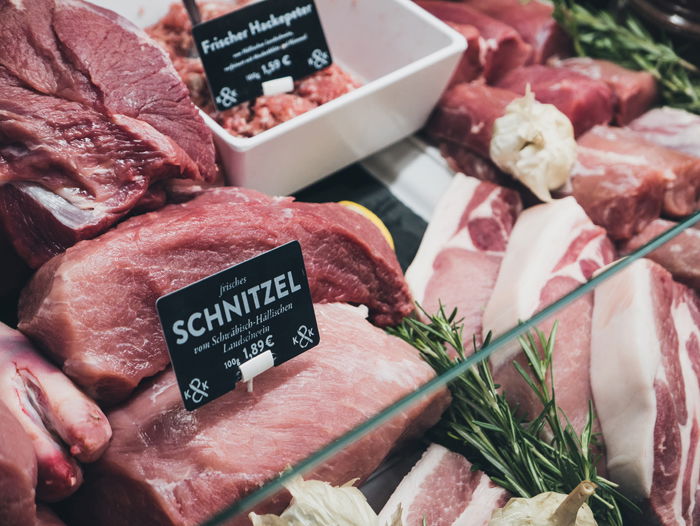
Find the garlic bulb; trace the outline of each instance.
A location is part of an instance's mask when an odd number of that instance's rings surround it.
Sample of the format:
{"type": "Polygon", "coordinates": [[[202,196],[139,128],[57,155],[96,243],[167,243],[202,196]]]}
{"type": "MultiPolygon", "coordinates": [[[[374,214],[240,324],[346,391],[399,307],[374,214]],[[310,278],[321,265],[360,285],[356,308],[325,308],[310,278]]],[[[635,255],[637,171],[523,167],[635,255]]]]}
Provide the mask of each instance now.
{"type": "Polygon", "coordinates": [[[588,498],[595,491],[596,485],[589,481],[583,481],[568,495],[552,492],[543,493],[529,499],[521,498],[511,498],[504,508],[496,510],[492,515],[489,526],[597,526],[591,510],[585,502],[588,498]]]}
{"type": "Polygon", "coordinates": [[[550,190],[561,187],[568,181],[572,167],[576,159],[576,144],[572,125],[568,118],[553,105],[537,102],[528,85],[526,95],[514,100],[507,106],[505,114],[494,122],[493,134],[490,145],[490,156],[496,165],[522,182],[542,201],[551,201],[550,190]]]}
{"type": "MultiPolygon", "coordinates": [[[[351,481],[340,487],[335,487],[325,482],[316,480],[305,481],[300,476],[284,486],[291,492],[293,498],[289,507],[279,516],[270,514],[261,516],[251,512],[249,516],[254,526],[383,526],[360,490],[352,485],[356,481],[351,481]]],[[[400,526],[400,510],[392,518],[391,523],[385,526],[400,526]]]]}

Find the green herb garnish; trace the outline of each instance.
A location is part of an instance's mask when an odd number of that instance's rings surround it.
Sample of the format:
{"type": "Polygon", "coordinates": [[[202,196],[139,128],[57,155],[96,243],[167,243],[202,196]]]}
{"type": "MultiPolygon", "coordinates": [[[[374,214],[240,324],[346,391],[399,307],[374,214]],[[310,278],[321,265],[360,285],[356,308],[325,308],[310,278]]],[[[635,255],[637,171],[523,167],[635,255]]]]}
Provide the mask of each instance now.
{"type": "MultiPolygon", "coordinates": [[[[528,423],[519,417],[503,395],[499,393],[485,359],[449,384],[453,401],[436,429],[438,439],[461,447],[469,460],[489,475],[493,481],[516,496],[528,498],[543,492],[551,491],[568,494],[583,480],[589,480],[600,486],[589,503],[599,524],[618,526],[623,525],[620,505],[639,511],[637,507],[617,490],[617,485],[597,474],[599,442],[592,430],[594,417],[591,403],[586,424],[579,436],[557,406],[553,386],[552,360],[556,334],[556,323],[548,339],[539,329],[518,340],[528,361],[527,369],[514,362],[515,367],[542,403],[543,409],[537,417],[528,423]]],[[[414,318],[407,318],[390,332],[413,345],[438,374],[442,374],[464,359],[462,328],[455,309],[449,316],[442,307],[424,323],[414,318]],[[457,357],[451,357],[448,349],[455,349],[457,357]]],[[[490,334],[482,346],[488,346],[490,334]]]]}
{"type": "Polygon", "coordinates": [[[655,77],[659,84],[663,103],[700,114],[700,70],[693,64],[679,56],[670,41],[666,38],[655,39],[642,23],[628,10],[620,16],[619,22],[609,11],[586,7],[582,3],[571,0],[553,0],[554,8],[554,17],[564,29],[573,39],[575,50],[578,55],[608,60],[633,70],[647,71],[655,77]]]}

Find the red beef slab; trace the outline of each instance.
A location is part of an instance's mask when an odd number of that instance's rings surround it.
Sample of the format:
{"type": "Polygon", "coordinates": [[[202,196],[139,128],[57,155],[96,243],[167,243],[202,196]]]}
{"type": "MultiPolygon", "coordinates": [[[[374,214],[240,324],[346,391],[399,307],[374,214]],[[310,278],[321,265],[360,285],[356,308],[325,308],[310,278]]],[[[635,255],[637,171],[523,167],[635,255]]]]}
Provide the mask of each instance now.
{"type": "Polygon", "coordinates": [[[175,177],[211,182],[217,175],[211,134],[188,97],[188,93],[164,52],[141,31],[116,14],[78,0],[39,0],[28,2],[0,2],[0,49],[12,51],[0,55],[0,215],[3,227],[18,253],[34,268],[80,239],[93,237],[133,210],[154,182],[175,177]],[[111,52],[103,52],[107,44],[111,52]]]}
{"type": "Polygon", "coordinates": [[[191,201],[132,218],[96,239],[81,242],[43,266],[24,290],[20,302],[19,327],[62,364],[65,372],[95,398],[110,402],[123,400],[142,379],[156,374],[167,366],[169,359],[154,304],[158,297],[292,240],[300,241],[305,260],[312,296],[315,302],[340,301],[368,305],[372,321],[381,325],[396,324],[413,309],[410,293],[394,253],[378,229],[366,218],[338,204],[295,203],[292,198],[272,198],[254,191],[235,188],[222,188],[208,191],[191,201]]]}
{"type": "Polygon", "coordinates": [[[463,3],[506,24],[512,26],[533,49],[531,61],[538,64],[555,55],[562,57],[569,56],[571,49],[570,38],[552,17],[553,9],[551,5],[535,0],[524,2],[517,0],[462,0],[463,3]]]}
{"type": "Polygon", "coordinates": [[[461,24],[447,21],[447,25],[461,34],[467,43],[467,47],[463,53],[459,63],[456,68],[450,81],[450,85],[454,85],[463,82],[469,82],[476,79],[482,75],[483,69],[481,46],[481,38],[479,30],[472,25],[466,24],[461,24]]]}
{"type": "Polygon", "coordinates": [[[511,91],[485,85],[480,83],[473,82],[459,84],[449,89],[444,93],[432,114],[426,126],[427,133],[438,142],[449,141],[464,146],[485,158],[489,158],[489,152],[493,129],[494,121],[503,115],[508,104],[519,96],[511,91]]]}
{"type": "Polygon", "coordinates": [[[662,212],[671,217],[681,217],[695,211],[700,205],[700,159],[653,143],[647,140],[639,133],[628,129],[603,126],[596,126],[578,140],[578,145],[613,154],[636,157],[638,164],[662,171],[666,182],[662,206],[662,212]]]}
{"type": "MultiPolygon", "coordinates": [[[[108,414],[115,435],[104,457],[91,467],[86,484],[70,503],[72,525],[120,526],[124,524],[156,526],[196,526],[213,514],[255,490],[288,467],[294,465],[434,377],[434,372],[419,356],[413,347],[366,322],[364,309],[341,304],[315,305],[320,337],[320,345],[255,378],[252,394],[241,387],[191,412],[185,411],[172,369],[161,374],[124,405],[108,414]]],[[[369,475],[399,440],[420,434],[437,421],[450,400],[446,389],[424,398],[347,447],[304,476],[310,479],[321,479],[336,485],[369,475]]],[[[284,492],[256,507],[258,513],[279,513],[290,497],[284,492]]],[[[250,524],[246,516],[227,521],[230,526],[250,524]]]]}
{"type": "Polygon", "coordinates": [[[544,103],[553,104],[572,121],[576,137],[580,135],[596,124],[605,124],[611,121],[613,114],[614,95],[606,83],[567,69],[540,65],[532,65],[513,70],[495,85],[524,95],[528,84],[537,100],[544,103]]]}
{"type": "Polygon", "coordinates": [[[482,55],[483,75],[488,82],[494,82],[498,80],[511,70],[526,63],[532,54],[532,49],[511,26],[505,24],[466,5],[442,0],[420,0],[416,3],[443,21],[459,24],[471,25],[477,28],[481,37],[479,50],[482,55]]]}

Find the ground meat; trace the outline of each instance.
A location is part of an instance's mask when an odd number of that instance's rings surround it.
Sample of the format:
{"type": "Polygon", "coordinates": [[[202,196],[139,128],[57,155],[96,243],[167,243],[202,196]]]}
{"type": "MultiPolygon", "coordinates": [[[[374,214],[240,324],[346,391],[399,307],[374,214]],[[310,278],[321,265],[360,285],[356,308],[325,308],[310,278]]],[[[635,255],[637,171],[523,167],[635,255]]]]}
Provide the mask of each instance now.
{"type": "MultiPolygon", "coordinates": [[[[200,58],[193,58],[193,45],[190,20],[182,4],[172,4],[168,12],[159,22],[147,29],[148,34],[162,45],[169,54],[177,71],[188,88],[194,103],[208,113],[223,127],[233,135],[244,137],[251,137],[293,118],[359,87],[358,83],[347,73],[335,64],[310,76],[295,82],[293,92],[270,96],[262,96],[222,112],[217,111],[211,99],[200,58]]],[[[203,20],[210,20],[234,10],[250,2],[250,0],[226,1],[217,0],[199,1],[198,3],[203,20]]]]}

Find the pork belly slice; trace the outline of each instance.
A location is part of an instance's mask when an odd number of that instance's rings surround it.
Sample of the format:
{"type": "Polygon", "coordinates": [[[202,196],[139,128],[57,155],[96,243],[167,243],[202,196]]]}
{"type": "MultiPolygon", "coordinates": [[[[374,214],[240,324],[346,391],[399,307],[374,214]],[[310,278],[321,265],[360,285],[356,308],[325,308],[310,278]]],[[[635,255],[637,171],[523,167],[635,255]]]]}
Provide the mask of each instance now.
{"type": "Polygon", "coordinates": [[[36,516],[35,493],[35,488],[37,481],[37,466],[36,457],[30,440],[20,423],[0,399],[0,523],[4,526],[26,526],[33,525],[36,516]]]}
{"type": "Polygon", "coordinates": [[[251,190],[232,188],[210,189],[191,201],[127,220],[118,227],[93,240],[81,242],[42,267],[22,293],[19,310],[20,328],[61,363],[64,371],[96,399],[111,403],[124,399],[142,379],[154,375],[168,365],[169,359],[155,307],[158,297],[292,240],[299,240],[303,249],[312,297],[318,302],[341,301],[368,305],[372,321],[381,325],[396,324],[415,308],[395,254],[379,230],[366,218],[338,204],[295,203],[292,198],[273,198],[251,190]]]}
{"type": "MultiPolygon", "coordinates": [[[[72,524],[111,526],[133,524],[193,526],[256,489],[288,467],[294,465],[434,377],[434,373],[411,346],[365,321],[366,309],[339,304],[315,305],[321,343],[315,348],[256,377],[252,394],[241,387],[191,412],[185,411],[172,370],[162,373],[124,405],[108,414],[115,433],[107,453],[86,473],[87,482],[69,503],[72,524]]],[[[399,440],[422,433],[437,421],[450,400],[445,389],[401,412],[384,425],[362,437],[304,477],[327,481],[335,485],[369,475],[399,440]]],[[[255,509],[259,513],[279,513],[288,502],[288,495],[280,494],[255,509]]],[[[226,524],[236,525],[249,524],[244,516],[226,524]]]]}
{"type": "Polygon", "coordinates": [[[462,456],[436,444],[431,444],[407,476],[403,479],[379,514],[380,523],[387,525],[400,504],[402,509],[401,518],[401,526],[423,526],[423,519],[430,526],[487,526],[494,510],[503,507],[509,499],[509,494],[503,489],[493,484],[484,472],[474,470],[470,462],[462,456]]]}
{"type": "MultiPolygon", "coordinates": [[[[597,269],[611,262],[613,258],[613,247],[602,228],[595,226],[571,196],[526,209],[520,215],[513,229],[491,298],[483,315],[483,330],[499,335],[510,329],[587,281],[597,269]]],[[[554,322],[559,321],[553,360],[554,386],[558,403],[578,432],[586,422],[589,402],[592,398],[587,368],[590,358],[591,322],[593,299],[590,294],[577,300],[538,326],[548,335],[554,322]]],[[[491,356],[491,363],[496,383],[500,384],[509,402],[518,405],[525,416],[531,417],[539,413],[541,405],[534,394],[511,364],[515,360],[525,366],[526,361],[517,344],[512,344],[491,356]]]]}
{"type": "Polygon", "coordinates": [[[664,172],[657,167],[647,166],[640,157],[586,147],[579,144],[577,148],[577,160],[571,172],[571,193],[594,223],[604,228],[613,240],[627,240],[639,232],[660,215],[667,182],[664,172]]]}
{"type": "Polygon", "coordinates": [[[38,478],[37,495],[44,501],[57,501],[73,493],[82,482],[82,473],[77,461],[88,462],[96,460],[107,447],[111,434],[108,421],[97,405],[74,386],[62,372],[39,355],[24,335],[0,323],[0,397],[21,424],[31,443],[38,462],[38,478]]]}
{"type": "MultiPolygon", "coordinates": [[[[661,265],[673,275],[674,279],[700,292],[700,229],[696,228],[687,229],[649,254],[648,258],[661,265]]],[[[622,254],[628,254],[636,250],[664,232],[676,225],[676,223],[661,219],[656,219],[637,235],[619,247],[622,254]]]]}
{"type": "Polygon", "coordinates": [[[603,81],[609,86],[614,95],[614,121],[617,125],[625,126],[648,110],[658,98],[658,89],[655,78],[648,72],[630,70],[609,61],[584,57],[576,57],[554,62],[553,65],[575,71],[591,78],[603,81]]]}
{"type": "Polygon", "coordinates": [[[644,499],[648,507],[646,517],[652,524],[682,526],[694,524],[691,517],[697,505],[695,498],[700,470],[700,450],[698,442],[700,419],[700,311],[698,298],[692,291],[673,281],[670,274],[660,266],[648,260],[640,260],[595,288],[590,376],[593,394],[605,440],[610,478],[620,484],[622,490],[633,499],[644,499]]]}
{"type": "Polygon", "coordinates": [[[613,93],[605,82],[591,78],[571,70],[542,65],[532,65],[515,69],[494,85],[498,87],[524,95],[529,84],[537,100],[543,103],[552,104],[568,117],[574,128],[575,136],[579,136],[595,125],[609,123],[612,119],[614,98],[613,93]]]}
{"type": "Polygon", "coordinates": [[[538,64],[555,55],[561,57],[568,56],[571,52],[571,44],[570,39],[563,29],[559,26],[552,16],[553,10],[552,5],[535,0],[524,2],[517,0],[461,0],[464,4],[511,26],[518,32],[525,42],[531,46],[533,51],[531,61],[538,64]]]}
{"type": "Polygon", "coordinates": [[[510,234],[521,206],[517,192],[460,174],[456,174],[451,184],[437,205],[417,253],[406,273],[406,278],[414,298],[431,314],[437,311],[441,302],[449,314],[456,306],[464,324],[465,350],[470,353],[473,349],[472,336],[476,336],[477,344],[482,342],[482,318],[484,309],[491,295],[510,234]]]}
{"type": "Polygon", "coordinates": [[[488,82],[495,82],[509,71],[526,63],[532,53],[532,47],[525,42],[514,28],[462,3],[442,0],[416,0],[417,4],[438,18],[446,22],[470,25],[475,27],[480,33],[479,47],[484,78],[488,82]]]}
{"type": "Polygon", "coordinates": [[[652,109],[629,124],[629,128],[639,133],[646,139],[652,142],[696,157],[700,157],[700,116],[680,109],[665,107],[652,109]]]}
{"type": "Polygon", "coordinates": [[[14,49],[0,56],[0,223],[22,259],[35,268],[80,239],[90,238],[107,229],[137,206],[154,182],[174,178],[213,182],[217,174],[212,136],[188,96],[187,90],[164,52],[140,30],[116,14],[80,0],[34,0],[30,2],[3,2],[0,6],[0,49],[14,49]],[[20,206],[13,206],[15,194],[29,186],[37,191],[22,191],[20,206]],[[110,42],[112,53],[104,53],[103,43],[110,42]]]}
{"type": "Polygon", "coordinates": [[[662,212],[671,217],[682,217],[695,211],[700,205],[700,159],[653,143],[647,140],[639,133],[628,129],[604,126],[596,126],[578,140],[578,145],[611,153],[637,157],[639,163],[651,168],[663,171],[666,180],[666,184],[662,207],[662,212]]]}
{"type": "Polygon", "coordinates": [[[429,120],[426,129],[429,136],[438,142],[447,141],[463,146],[487,159],[490,158],[489,149],[493,131],[493,125],[495,120],[503,115],[508,104],[517,98],[517,94],[510,91],[489,86],[476,82],[459,84],[452,87],[444,93],[429,120]]]}

